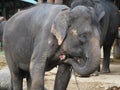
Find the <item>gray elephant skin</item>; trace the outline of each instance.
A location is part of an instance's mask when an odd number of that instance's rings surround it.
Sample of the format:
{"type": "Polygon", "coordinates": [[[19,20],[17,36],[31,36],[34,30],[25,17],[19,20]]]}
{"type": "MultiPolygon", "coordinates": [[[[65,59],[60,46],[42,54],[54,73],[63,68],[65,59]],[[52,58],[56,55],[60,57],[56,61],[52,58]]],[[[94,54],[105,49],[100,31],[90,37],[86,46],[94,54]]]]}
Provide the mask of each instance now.
{"type": "Polygon", "coordinates": [[[118,8],[113,4],[112,0],[76,0],[72,2],[71,7],[72,8],[73,8],[80,5],[88,6],[93,7],[96,11],[97,19],[98,17],[100,28],[101,26],[100,37],[101,41],[100,44],[101,48],[103,46],[104,59],[103,62],[102,68],[102,72],[107,73],[111,72],[110,71],[110,54],[112,46],[114,41],[117,36],[118,32],[118,28],[120,25],[120,15],[118,11],[118,8]]]}
{"type": "Polygon", "coordinates": [[[83,76],[85,76],[89,75],[94,72],[99,65],[100,63],[100,38],[98,30],[100,28],[98,24],[98,21],[93,17],[95,16],[94,9],[87,7],[83,6],[79,6],[72,9],[64,5],[41,4],[36,6],[19,12],[9,19],[5,25],[3,36],[4,48],[7,62],[10,70],[11,76],[11,90],[22,90],[22,86],[23,78],[26,78],[27,82],[27,86],[28,90],[44,90],[44,79],[45,71],[48,71],[57,66],[58,66],[58,70],[56,76],[54,88],[54,90],[66,90],[69,81],[71,76],[71,67],[79,74],[83,76]],[[82,68],[78,62],[77,62],[76,58],[80,58],[81,57],[87,60],[87,61],[83,67],[82,68]],[[62,59],[66,59],[67,60],[62,60],[62,59]]]}

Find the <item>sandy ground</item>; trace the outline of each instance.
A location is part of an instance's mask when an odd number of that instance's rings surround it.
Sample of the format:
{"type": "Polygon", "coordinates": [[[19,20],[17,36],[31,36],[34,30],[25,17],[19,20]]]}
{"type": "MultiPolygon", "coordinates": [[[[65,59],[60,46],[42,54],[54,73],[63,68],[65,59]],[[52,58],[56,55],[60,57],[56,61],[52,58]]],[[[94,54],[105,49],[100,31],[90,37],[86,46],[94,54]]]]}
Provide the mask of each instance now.
{"type": "MultiPolygon", "coordinates": [[[[120,89],[107,89],[113,87],[113,88],[117,88],[120,87],[120,60],[112,60],[111,63],[111,73],[107,74],[101,74],[98,76],[92,76],[88,78],[84,78],[77,76],[76,76],[73,74],[69,83],[67,90],[120,90],[120,89]],[[78,82],[78,87],[77,85],[78,82]]],[[[48,72],[46,72],[45,77],[45,86],[46,90],[53,90],[55,77],[57,69],[58,68],[54,68],[54,69],[48,72]]],[[[0,56],[0,70],[5,69],[3,68],[7,68],[8,69],[6,64],[5,57],[6,56],[0,56]]],[[[26,87],[27,86],[23,87],[26,88],[26,87]]],[[[0,90],[2,90],[1,88],[0,90]]],[[[25,88],[24,90],[26,90],[25,88]]]]}

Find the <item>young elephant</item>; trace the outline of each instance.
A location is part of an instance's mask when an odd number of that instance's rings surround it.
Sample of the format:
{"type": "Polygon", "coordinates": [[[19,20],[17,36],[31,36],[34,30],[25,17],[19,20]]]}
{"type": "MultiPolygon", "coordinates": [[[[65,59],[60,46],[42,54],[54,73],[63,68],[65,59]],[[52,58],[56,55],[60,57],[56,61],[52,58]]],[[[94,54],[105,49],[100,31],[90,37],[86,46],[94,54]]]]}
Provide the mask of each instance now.
{"type": "Polygon", "coordinates": [[[4,44],[4,48],[7,61],[10,70],[11,76],[11,80],[12,84],[11,89],[14,90],[22,90],[22,86],[23,78],[27,78],[27,86],[28,90],[44,90],[44,79],[45,71],[49,71],[50,70],[58,65],[58,69],[56,77],[54,90],[66,90],[71,74],[71,69],[70,71],[71,65],[75,71],[79,74],[85,76],[90,74],[94,72],[99,65],[101,63],[99,62],[100,56],[100,46],[99,42],[100,37],[98,31],[99,27],[97,23],[97,21],[94,16],[95,16],[94,9],[87,7],[83,6],[79,6],[72,9],[71,9],[64,5],[58,5],[42,4],[32,8],[19,12],[9,19],[5,25],[3,38],[4,44]],[[82,67],[80,65],[74,58],[78,58],[80,57],[87,60],[86,64],[82,67]],[[61,60],[63,59],[68,59],[63,62],[61,60]]]}

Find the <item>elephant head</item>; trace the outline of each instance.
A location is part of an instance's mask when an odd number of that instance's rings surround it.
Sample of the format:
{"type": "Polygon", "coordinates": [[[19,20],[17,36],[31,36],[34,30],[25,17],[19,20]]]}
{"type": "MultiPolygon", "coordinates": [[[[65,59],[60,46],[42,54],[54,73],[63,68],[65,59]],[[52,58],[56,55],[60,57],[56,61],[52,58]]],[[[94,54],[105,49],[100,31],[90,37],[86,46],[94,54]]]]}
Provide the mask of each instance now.
{"type": "Polygon", "coordinates": [[[83,5],[89,7],[93,7],[95,10],[97,17],[99,21],[104,17],[105,13],[104,9],[100,1],[101,0],[76,0],[72,2],[71,7],[72,8],[77,7],[75,6],[83,5]]]}
{"type": "Polygon", "coordinates": [[[77,73],[83,76],[89,75],[90,74],[94,72],[99,65],[100,63],[100,41],[99,30],[99,26],[95,16],[94,9],[90,7],[80,6],[78,6],[70,10],[67,9],[60,12],[56,17],[52,26],[51,32],[56,38],[58,42],[58,44],[62,50],[62,54],[63,54],[71,58],[77,57],[82,58],[87,61],[83,67],[79,66],[81,65],[73,59],[68,59],[66,62],[70,64],[77,73]]]}

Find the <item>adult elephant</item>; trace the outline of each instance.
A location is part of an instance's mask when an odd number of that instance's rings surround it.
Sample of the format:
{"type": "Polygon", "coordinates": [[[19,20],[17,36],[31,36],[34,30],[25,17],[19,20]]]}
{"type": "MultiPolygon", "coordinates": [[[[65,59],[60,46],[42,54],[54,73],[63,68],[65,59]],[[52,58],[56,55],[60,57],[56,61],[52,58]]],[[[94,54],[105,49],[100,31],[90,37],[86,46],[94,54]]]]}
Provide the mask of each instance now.
{"type": "Polygon", "coordinates": [[[3,39],[2,41],[3,37],[3,29],[6,22],[5,18],[4,17],[0,17],[0,43],[1,41],[0,49],[3,50],[3,39]]]}
{"type": "Polygon", "coordinates": [[[80,6],[76,7],[72,9],[64,5],[41,4],[32,8],[19,12],[9,19],[5,25],[5,28],[3,37],[4,43],[4,47],[6,58],[11,74],[12,85],[11,88],[13,90],[22,90],[22,84],[24,76],[27,80],[27,84],[28,90],[44,90],[44,79],[45,71],[49,71],[50,70],[58,65],[58,69],[55,82],[55,90],[66,90],[71,74],[71,65],[75,71],[79,74],[83,76],[85,76],[89,75],[94,72],[99,65],[100,63],[100,46],[99,40],[100,42],[100,37],[98,32],[99,26],[97,21],[94,16],[95,16],[94,9],[88,8],[90,7],[80,6]],[[79,58],[80,57],[88,60],[87,61],[86,63],[82,68],[75,58],[79,58]]]}
{"type": "Polygon", "coordinates": [[[80,5],[89,6],[93,7],[96,11],[96,15],[100,18],[98,18],[100,26],[101,26],[101,30],[100,34],[101,40],[100,46],[102,47],[103,46],[104,59],[103,62],[102,72],[106,73],[110,72],[110,66],[109,68],[110,62],[110,54],[111,48],[115,38],[116,38],[118,32],[118,28],[120,25],[120,16],[118,12],[118,8],[113,4],[111,0],[76,0],[72,2],[71,7],[72,8],[73,8],[80,5]]]}

